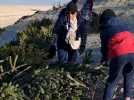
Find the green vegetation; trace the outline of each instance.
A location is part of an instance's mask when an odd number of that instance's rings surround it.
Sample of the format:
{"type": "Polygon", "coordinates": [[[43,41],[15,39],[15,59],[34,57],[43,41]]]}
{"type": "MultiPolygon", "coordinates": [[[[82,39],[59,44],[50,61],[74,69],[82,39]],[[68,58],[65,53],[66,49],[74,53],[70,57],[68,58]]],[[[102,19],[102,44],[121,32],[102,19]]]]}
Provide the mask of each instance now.
{"type": "Polygon", "coordinates": [[[24,95],[20,88],[16,85],[17,86],[12,85],[12,83],[6,84],[8,83],[3,83],[3,84],[0,89],[0,100],[24,100],[24,95]]]}
{"type": "Polygon", "coordinates": [[[0,86],[1,84],[0,93],[0,100],[84,100],[88,99],[93,100],[99,100],[96,98],[101,98],[102,94],[99,93],[103,93],[104,84],[106,77],[107,68],[102,66],[98,66],[97,68],[90,65],[90,59],[91,52],[87,52],[85,55],[84,64],[82,65],[61,65],[57,64],[48,66],[47,63],[49,59],[47,58],[49,45],[52,38],[52,24],[51,20],[45,18],[41,21],[37,21],[31,22],[27,28],[27,29],[22,32],[18,33],[17,41],[11,42],[11,43],[0,48],[0,86]]]}

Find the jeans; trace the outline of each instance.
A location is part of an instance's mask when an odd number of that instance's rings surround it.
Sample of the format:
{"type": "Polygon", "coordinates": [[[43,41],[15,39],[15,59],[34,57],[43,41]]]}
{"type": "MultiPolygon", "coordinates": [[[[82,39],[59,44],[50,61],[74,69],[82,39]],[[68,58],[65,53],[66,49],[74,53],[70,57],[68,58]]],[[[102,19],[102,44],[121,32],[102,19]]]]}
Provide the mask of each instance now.
{"type": "Polygon", "coordinates": [[[131,97],[132,95],[132,86],[134,82],[133,76],[134,74],[134,54],[128,54],[126,55],[122,55],[124,56],[117,57],[111,60],[110,63],[109,68],[110,66],[109,73],[109,77],[108,77],[104,93],[103,100],[112,100],[113,93],[116,85],[118,81],[119,81],[121,77],[119,77],[123,75],[124,81],[124,97],[131,97]]]}
{"type": "Polygon", "coordinates": [[[58,58],[60,63],[65,63],[72,62],[78,64],[80,63],[80,55],[78,50],[69,50],[67,51],[63,49],[59,49],[58,52],[58,58]]]}

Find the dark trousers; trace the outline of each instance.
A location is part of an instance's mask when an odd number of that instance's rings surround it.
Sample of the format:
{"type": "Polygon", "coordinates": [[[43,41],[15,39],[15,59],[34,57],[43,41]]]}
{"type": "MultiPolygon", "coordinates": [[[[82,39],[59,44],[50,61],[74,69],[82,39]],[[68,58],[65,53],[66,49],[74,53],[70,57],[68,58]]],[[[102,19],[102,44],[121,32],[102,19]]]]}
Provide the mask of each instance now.
{"type": "Polygon", "coordinates": [[[124,81],[124,97],[131,97],[132,95],[132,86],[134,82],[133,75],[134,77],[134,54],[128,54],[126,55],[122,55],[124,56],[117,57],[111,60],[110,63],[109,68],[110,66],[109,73],[109,77],[108,77],[104,93],[103,100],[112,100],[113,93],[116,85],[118,81],[119,81],[121,77],[119,77],[123,75],[124,81]]]}

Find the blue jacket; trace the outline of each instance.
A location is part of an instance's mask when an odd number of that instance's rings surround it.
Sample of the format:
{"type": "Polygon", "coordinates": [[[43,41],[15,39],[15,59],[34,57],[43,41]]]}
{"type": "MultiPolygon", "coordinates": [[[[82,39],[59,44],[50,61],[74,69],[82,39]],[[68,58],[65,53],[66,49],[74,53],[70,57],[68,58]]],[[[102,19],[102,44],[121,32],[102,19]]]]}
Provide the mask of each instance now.
{"type": "MultiPolygon", "coordinates": [[[[103,60],[107,60],[112,57],[118,56],[123,54],[128,53],[129,50],[126,49],[125,53],[124,50],[125,49],[121,48],[125,46],[119,47],[122,45],[123,41],[119,41],[122,40],[120,39],[125,40],[126,33],[128,36],[128,31],[131,35],[132,34],[131,29],[132,28],[121,19],[117,17],[106,17],[104,21],[103,19],[103,24],[101,26],[101,31],[100,35],[101,41],[101,50],[103,58],[103,60]],[[120,47],[120,53],[118,52],[118,53],[114,51],[117,51],[120,47]],[[117,50],[115,50],[113,51],[113,47],[117,50]],[[116,45],[116,49],[115,46],[115,44],[116,45]]],[[[127,44],[130,45],[128,44],[132,44],[130,43],[125,43],[127,48],[127,44]]],[[[131,38],[132,36],[130,35],[129,37],[131,38]]]]}

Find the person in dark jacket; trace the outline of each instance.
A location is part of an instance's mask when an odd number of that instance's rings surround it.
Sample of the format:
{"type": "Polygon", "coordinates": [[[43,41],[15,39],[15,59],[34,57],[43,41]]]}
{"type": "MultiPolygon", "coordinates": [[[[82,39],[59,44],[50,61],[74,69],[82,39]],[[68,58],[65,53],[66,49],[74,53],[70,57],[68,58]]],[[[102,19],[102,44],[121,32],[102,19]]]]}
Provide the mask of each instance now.
{"type": "Polygon", "coordinates": [[[112,100],[113,93],[116,85],[120,79],[120,75],[121,77],[123,74],[124,80],[124,100],[130,100],[130,99],[132,95],[132,89],[134,70],[134,37],[132,32],[131,31],[131,27],[124,22],[121,18],[117,17],[113,10],[109,9],[106,9],[102,14],[100,18],[101,32],[100,36],[101,38],[101,48],[102,56],[102,61],[110,61],[109,66],[110,67],[109,72],[109,77],[108,77],[104,93],[103,100],[112,100]]]}
{"type": "Polygon", "coordinates": [[[81,45],[79,51],[81,53],[83,53],[86,47],[87,35],[88,31],[89,32],[90,27],[89,23],[90,24],[89,20],[91,19],[92,11],[93,4],[93,0],[73,0],[67,4],[67,6],[60,11],[58,18],[54,26],[53,33],[58,33],[56,32],[59,22],[61,21],[59,20],[66,19],[66,15],[68,6],[72,3],[76,4],[78,9],[78,12],[77,17],[79,21],[78,20],[79,24],[79,27],[78,32],[81,33],[81,45]]]}
{"type": "Polygon", "coordinates": [[[83,0],[83,5],[79,12],[79,16],[82,21],[81,22],[79,32],[80,30],[81,36],[81,44],[79,52],[80,50],[80,54],[82,54],[85,50],[86,49],[87,37],[91,29],[91,25],[90,27],[92,21],[92,17],[93,13],[92,15],[93,11],[92,13],[93,5],[93,0],[87,0],[84,2],[83,0]]]}
{"type": "MultiPolygon", "coordinates": [[[[77,8],[76,4],[72,2],[72,3],[69,4],[66,8],[65,13],[62,14],[64,15],[59,15],[59,17],[57,21],[56,26],[54,28],[53,33],[56,33],[57,37],[57,46],[58,56],[59,62],[63,63],[74,62],[72,63],[77,63],[79,62],[78,58],[79,60],[79,54],[78,50],[73,50],[69,44],[65,41],[67,36],[67,34],[69,30],[70,26],[70,22],[71,16],[74,16],[78,21],[77,16],[77,8]]],[[[76,32],[76,40],[80,38],[81,36],[79,32],[77,30],[76,32]]],[[[76,26],[79,26],[79,22],[78,23],[77,21],[76,26]]],[[[78,30],[78,27],[77,28],[78,30]]]]}

